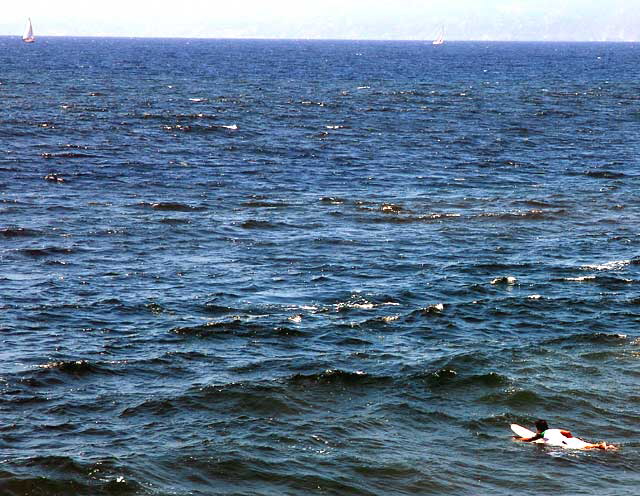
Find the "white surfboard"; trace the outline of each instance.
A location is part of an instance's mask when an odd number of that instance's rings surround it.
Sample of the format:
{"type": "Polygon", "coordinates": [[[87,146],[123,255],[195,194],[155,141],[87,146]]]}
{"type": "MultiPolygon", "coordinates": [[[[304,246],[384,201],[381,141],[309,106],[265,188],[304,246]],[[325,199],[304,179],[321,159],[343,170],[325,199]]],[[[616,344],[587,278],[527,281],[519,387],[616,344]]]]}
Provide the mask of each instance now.
{"type": "MultiPolygon", "coordinates": [[[[534,443],[547,444],[553,446],[561,447],[565,449],[583,449],[590,444],[578,438],[573,437],[571,438],[566,438],[566,442],[550,442],[544,439],[539,439],[532,442],[534,443]]],[[[510,426],[513,432],[520,437],[527,438],[533,437],[536,433],[524,427],[517,424],[511,424],[510,426]]]]}
{"type": "MultiPolygon", "coordinates": [[[[516,424],[511,424],[510,426],[512,431],[518,436],[524,438],[528,438],[533,437],[536,433],[520,425],[516,424]]],[[[544,439],[540,439],[532,442],[536,443],[544,443],[544,439]]]]}

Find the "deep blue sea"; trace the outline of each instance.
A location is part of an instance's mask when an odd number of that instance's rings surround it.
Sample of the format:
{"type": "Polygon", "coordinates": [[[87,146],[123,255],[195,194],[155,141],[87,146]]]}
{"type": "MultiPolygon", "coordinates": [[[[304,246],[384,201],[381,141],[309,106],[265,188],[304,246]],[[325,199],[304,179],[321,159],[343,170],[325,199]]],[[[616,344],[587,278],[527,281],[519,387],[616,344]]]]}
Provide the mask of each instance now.
{"type": "Polygon", "coordinates": [[[160,496],[243,495],[638,495],[640,472],[640,43],[595,43],[385,42],[41,38],[31,46],[6,36],[0,39],[0,488],[1,496],[138,495],[160,496]],[[591,441],[605,440],[620,446],[617,452],[572,452],[511,441],[510,422],[531,426],[538,417],[591,441]]]}

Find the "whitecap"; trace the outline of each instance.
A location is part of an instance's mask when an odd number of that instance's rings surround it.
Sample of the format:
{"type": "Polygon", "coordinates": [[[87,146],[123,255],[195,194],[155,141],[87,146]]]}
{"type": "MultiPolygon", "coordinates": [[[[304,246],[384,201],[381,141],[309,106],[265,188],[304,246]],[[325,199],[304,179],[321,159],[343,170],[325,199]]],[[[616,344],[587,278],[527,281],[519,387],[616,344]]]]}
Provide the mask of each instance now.
{"type": "Polygon", "coordinates": [[[299,307],[301,308],[299,309],[313,312],[318,310],[318,307],[316,306],[310,306],[304,305],[299,307]]]}
{"type": "Polygon", "coordinates": [[[598,270],[602,271],[609,270],[619,270],[631,263],[631,260],[616,260],[602,264],[583,265],[580,269],[587,270],[598,270]]]}
{"type": "Polygon", "coordinates": [[[597,276],[591,275],[590,276],[574,277],[568,277],[563,279],[564,281],[577,282],[583,282],[589,280],[595,280],[597,276]]]}
{"type": "Polygon", "coordinates": [[[344,306],[352,307],[350,308],[368,309],[372,309],[374,308],[374,304],[372,303],[362,303],[358,304],[347,304],[344,306]]]}
{"type": "Polygon", "coordinates": [[[461,214],[455,213],[433,213],[435,214],[423,215],[425,216],[420,216],[419,219],[430,220],[434,220],[446,218],[456,218],[461,217],[461,214]]]}
{"type": "Polygon", "coordinates": [[[442,303],[437,303],[439,304],[434,304],[430,305],[422,310],[422,313],[427,315],[432,314],[436,314],[440,313],[444,311],[444,304],[442,303]]]}

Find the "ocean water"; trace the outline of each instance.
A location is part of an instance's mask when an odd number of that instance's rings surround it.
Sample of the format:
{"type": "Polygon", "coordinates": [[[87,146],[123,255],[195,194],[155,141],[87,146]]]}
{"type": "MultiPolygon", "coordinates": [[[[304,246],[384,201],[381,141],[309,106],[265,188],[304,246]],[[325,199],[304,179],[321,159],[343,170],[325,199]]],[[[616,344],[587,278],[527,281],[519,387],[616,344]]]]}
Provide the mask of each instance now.
{"type": "Polygon", "coordinates": [[[532,495],[637,495],[639,477],[640,367],[640,44],[470,43],[374,42],[40,38],[33,46],[5,36],[0,44],[0,495],[532,495]],[[538,417],[588,440],[618,443],[618,452],[571,452],[512,442],[509,423],[532,424],[538,417]]]}

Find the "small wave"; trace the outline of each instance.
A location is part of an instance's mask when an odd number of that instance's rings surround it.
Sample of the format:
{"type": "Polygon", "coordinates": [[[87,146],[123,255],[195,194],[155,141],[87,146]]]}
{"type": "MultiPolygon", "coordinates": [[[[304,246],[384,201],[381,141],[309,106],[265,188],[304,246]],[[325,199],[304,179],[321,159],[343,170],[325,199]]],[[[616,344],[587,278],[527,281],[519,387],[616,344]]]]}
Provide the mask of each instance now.
{"type": "Polygon", "coordinates": [[[267,382],[240,382],[218,385],[210,385],[191,388],[183,394],[145,400],[137,405],[125,408],[121,413],[121,417],[149,416],[172,417],[178,412],[186,410],[192,412],[200,410],[205,411],[210,411],[214,408],[219,408],[227,414],[231,412],[237,412],[242,415],[259,414],[271,417],[286,414],[299,414],[300,410],[296,402],[284,397],[282,385],[267,382]]]}
{"type": "Polygon", "coordinates": [[[435,214],[424,215],[426,216],[421,216],[417,219],[422,220],[433,220],[442,219],[453,218],[457,218],[461,217],[461,214],[455,213],[433,213],[435,214]]]}
{"type": "Polygon", "coordinates": [[[626,334],[618,333],[605,333],[599,332],[597,333],[582,333],[569,336],[550,339],[543,342],[543,344],[577,344],[581,343],[600,344],[622,344],[627,342],[629,338],[626,334]]]}
{"type": "Polygon", "coordinates": [[[63,146],[63,148],[70,149],[77,149],[86,150],[90,149],[90,147],[86,145],[81,145],[68,143],[63,146]]]}
{"type": "Polygon", "coordinates": [[[348,337],[337,341],[336,344],[340,346],[370,346],[373,344],[371,341],[354,337],[348,337]]]}
{"type": "Polygon", "coordinates": [[[230,307],[214,304],[216,303],[206,303],[204,306],[204,311],[209,314],[216,315],[222,315],[232,313],[238,313],[238,309],[230,307]]]}
{"type": "Polygon", "coordinates": [[[380,211],[384,212],[385,213],[399,213],[405,211],[404,207],[403,207],[399,205],[387,203],[385,203],[380,207],[380,211]]]}
{"type": "Polygon", "coordinates": [[[165,218],[159,221],[160,223],[170,225],[177,225],[190,224],[191,222],[190,220],[186,219],[165,218]]]}
{"type": "Polygon", "coordinates": [[[376,223],[401,224],[422,223],[429,223],[446,220],[460,218],[462,214],[454,213],[436,213],[421,215],[409,215],[400,210],[394,211],[392,207],[386,211],[380,210],[386,214],[393,213],[400,214],[393,216],[389,215],[372,217],[366,221],[376,223]]]}
{"type": "Polygon", "coordinates": [[[362,323],[363,327],[374,327],[382,325],[386,325],[400,320],[400,315],[388,315],[386,316],[382,316],[376,317],[369,319],[362,323]]]}
{"type": "Polygon", "coordinates": [[[19,251],[28,256],[36,258],[49,256],[54,255],[69,255],[75,253],[75,250],[70,248],[53,247],[34,249],[23,249],[19,251]]]}
{"type": "Polygon", "coordinates": [[[564,281],[571,282],[580,282],[593,281],[597,278],[596,277],[595,275],[588,275],[590,276],[574,277],[569,277],[561,279],[564,281]]]}
{"type": "Polygon", "coordinates": [[[442,302],[437,304],[433,304],[426,307],[417,309],[410,312],[404,319],[407,322],[413,322],[426,318],[442,318],[445,306],[442,302]]]}
{"type": "Polygon", "coordinates": [[[349,300],[336,303],[332,308],[337,312],[345,313],[354,310],[372,310],[376,308],[391,306],[399,306],[400,304],[387,295],[381,295],[371,298],[375,301],[371,301],[363,297],[354,294],[349,300]]]}
{"type": "Polygon", "coordinates": [[[65,159],[74,158],[91,158],[95,156],[90,154],[85,153],[71,152],[49,153],[46,152],[41,154],[42,158],[46,159],[67,158],[65,159]]]}
{"type": "MultiPolygon", "coordinates": [[[[155,302],[151,302],[140,306],[154,315],[159,315],[166,312],[165,308],[159,304],[155,302]]],[[[109,302],[106,303],[112,305],[121,305],[120,300],[114,299],[113,303],[109,302]]],[[[101,303],[105,304],[105,302],[101,303]]]]}
{"type": "Polygon", "coordinates": [[[166,125],[162,126],[162,129],[169,132],[176,131],[192,133],[211,133],[227,131],[233,131],[238,130],[238,126],[234,124],[232,125],[207,125],[209,126],[200,125],[176,124],[174,125],[166,125]]]}
{"type": "Polygon", "coordinates": [[[138,482],[128,476],[123,475],[116,467],[104,462],[90,463],[83,463],[66,456],[51,456],[21,458],[20,463],[21,467],[16,475],[12,473],[13,463],[3,466],[1,487],[3,495],[11,496],[16,495],[69,495],[73,494],[112,495],[129,495],[138,494],[142,487],[138,482]]]}
{"type": "Polygon", "coordinates": [[[239,318],[235,318],[235,319],[224,321],[209,322],[201,325],[184,327],[177,327],[170,330],[172,333],[185,336],[203,337],[207,337],[224,334],[226,333],[240,330],[243,326],[243,321],[239,318]]]}
{"type": "Polygon", "coordinates": [[[246,207],[261,208],[286,208],[290,206],[290,204],[283,202],[256,201],[249,201],[242,204],[242,206],[246,207]]]}
{"type": "Polygon", "coordinates": [[[605,287],[612,288],[637,283],[634,279],[620,277],[606,276],[600,276],[596,278],[596,282],[601,285],[605,287]]]}
{"type": "Polygon", "coordinates": [[[45,262],[46,265],[57,266],[64,266],[68,265],[68,262],[61,261],[57,260],[50,260],[45,262]]]}
{"type": "MultiPolygon", "coordinates": [[[[547,117],[545,116],[555,117],[570,118],[578,116],[575,112],[559,110],[555,109],[548,109],[546,110],[542,110],[535,113],[536,116],[541,117],[547,117]]],[[[575,96],[572,93],[571,96],[575,96]]],[[[560,96],[559,94],[554,96],[560,96]]]]}
{"type": "Polygon", "coordinates": [[[290,378],[290,382],[297,385],[307,385],[316,384],[331,385],[335,384],[348,385],[360,385],[372,379],[368,374],[362,371],[355,371],[351,372],[337,369],[328,369],[323,372],[314,374],[296,374],[290,378]]]}
{"type": "Polygon", "coordinates": [[[616,260],[614,261],[607,262],[603,264],[595,264],[585,265],[579,268],[585,270],[593,270],[602,271],[615,270],[619,270],[632,263],[632,260],[616,260]]]}
{"type": "Polygon", "coordinates": [[[347,201],[345,199],[337,197],[321,197],[320,202],[325,204],[338,205],[343,204],[347,201]]]}
{"type": "Polygon", "coordinates": [[[153,209],[167,211],[178,211],[182,212],[201,211],[206,209],[203,207],[196,207],[189,205],[180,203],[172,202],[162,202],[158,203],[155,203],[151,205],[153,209]]]}
{"type": "MultiPolygon", "coordinates": [[[[435,361],[433,365],[435,370],[448,370],[455,371],[456,375],[458,373],[464,374],[468,372],[471,374],[478,370],[482,370],[493,365],[493,359],[488,356],[484,353],[478,352],[467,352],[452,356],[443,357],[435,361]]],[[[425,374],[421,369],[416,375],[416,377],[421,377],[425,374]]],[[[431,374],[433,372],[427,372],[427,376],[431,374]]]]}
{"type": "Polygon", "coordinates": [[[444,387],[449,388],[476,388],[480,387],[487,388],[492,388],[503,387],[511,382],[506,376],[493,372],[489,372],[481,374],[474,374],[467,376],[463,376],[455,370],[451,368],[445,368],[430,373],[424,378],[430,387],[440,389],[444,387]]]}
{"type": "MultiPolygon", "coordinates": [[[[201,325],[178,327],[172,328],[169,332],[183,337],[204,338],[219,338],[223,339],[229,336],[243,336],[288,337],[302,336],[307,335],[298,329],[281,326],[275,326],[268,321],[260,322],[257,319],[267,316],[245,315],[231,315],[223,320],[211,321],[201,325]]],[[[220,311],[225,311],[220,308],[220,311]]]]}
{"type": "Polygon", "coordinates": [[[426,376],[422,374],[416,377],[424,380],[431,386],[437,386],[448,383],[455,379],[459,373],[452,368],[447,367],[426,374],[426,376]]]}
{"type": "Polygon", "coordinates": [[[328,105],[324,102],[318,102],[310,100],[303,100],[305,101],[300,101],[299,103],[306,106],[313,106],[324,107],[328,105]]]}
{"type": "Polygon", "coordinates": [[[98,372],[100,368],[86,360],[79,360],[77,361],[58,361],[45,363],[39,366],[40,369],[49,370],[54,370],[75,376],[83,376],[89,374],[98,372]]]}
{"type": "Polygon", "coordinates": [[[627,176],[623,173],[604,170],[600,171],[588,171],[584,174],[589,177],[607,179],[621,179],[627,176]]]}
{"type": "MultiPolygon", "coordinates": [[[[75,212],[77,211],[77,207],[65,205],[52,205],[45,208],[49,212],[57,212],[62,213],[71,212],[75,212]]],[[[59,180],[61,178],[58,178],[58,182],[59,180]]]]}
{"type": "Polygon", "coordinates": [[[566,212],[563,210],[547,211],[539,209],[534,209],[526,211],[504,212],[496,212],[498,213],[491,212],[479,214],[475,217],[482,218],[488,218],[507,221],[516,220],[543,220],[556,217],[566,212]]]}
{"type": "Polygon", "coordinates": [[[504,131],[515,134],[519,136],[528,136],[536,134],[540,134],[541,132],[540,130],[528,127],[516,126],[517,127],[512,127],[508,128],[504,131]]]}
{"type": "Polygon", "coordinates": [[[277,336],[284,337],[301,337],[306,336],[306,333],[298,329],[293,329],[289,327],[280,326],[274,328],[273,331],[277,336]]]}
{"type": "Polygon", "coordinates": [[[41,232],[36,230],[26,228],[18,227],[0,228],[0,236],[8,238],[31,237],[36,237],[41,235],[41,232]]]}
{"type": "Polygon", "coordinates": [[[175,114],[174,117],[178,119],[203,120],[213,120],[218,119],[218,116],[216,115],[201,113],[196,113],[194,114],[175,114]]]}
{"type": "Polygon", "coordinates": [[[271,222],[267,221],[263,221],[252,219],[240,223],[240,226],[245,229],[271,229],[275,227],[271,222]]]}
{"type": "Polygon", "coordinates": [[[493,405],[504,404],[511,407],[524,408],[539,408],[542,401],[539,395],[532,391],[526,390],[507,390],[483,396],[479,401],[484,403],[493,405]]]}
{"type": "Polygon", "coordinates": [[[168,202],[146,203],[144,202],[139,204],[139,206],[151,208],[155,210],[164,211],[188,212],[201,211],[206,210],[206,207],[194,206],[177,202],[168,202]]]}
{"type": "Polygon", "coordinates": [[[336,306],[336,312],[346,312],[353,309],[370,310],[376,306],[370,302],[365,301],[363,302],[348,302],[338,303],[336,306]]]}
{"type": "Polygon", "coordinates": [[[559,207],[559,205],[555,205],[546,201],[540,200],[522,200],[524,201],[518,201],[513,203],[516,204],[523,204],[532,207],[536,207],[537,209],[559,207]]]}
{"type": "Polygon", "coordinates": [[[443,312],[445,307],[443,303],[437,303],[439,304],[434,304],[420,310],[419,312],[423,315],[428,315],[439,314],[443,312]]]}
{"type": "Polygon", "coordinates": [[[193,113],[187,114],[179,113],[175,114],[169,113],[165,114],[143,113],[141,116],[142,119],[159,120],[175,119],[180,120],[215,120],[219,117],[216,115],[201,113],[193,113]]]}
{"type": "Polygon", "coordinates": [[[293,306],[292,309],[297,309],[302,310],[313,313],[318,312],[319,308],[318,306],[312,305],[302,305],[298,306],[293,306]]]}
{"type": "Polygon", "coordinates": [[[176,407],[175,402],[169,399],[151,399],[143,402],[135,406],[125,408],[120,414],[121,417],[130,417],[142,414],[147,415],[168,415],[176,411],[176,407]]]}
{"type": "MultiPolygon", "coordinates": [[[[63,381],[49,381],[50,383],[45,383],[32,378],[26,378],[21,380],[21,385],[28,386],[29,390],[27,391],[20,389],[4,389],[3,393],[0,397],[0,405],[14,405],[20,408],[28,407],[32,408],[37,405],[41,404],[45,404],[50,401],[46,395],[35,392],[34,388],[42,387],[46,389],[51,388],[51,382],[59,384],[63,381]]],[[[0,432],[4,429],[11,429],[11,424],[7,425],[0,425],[0,432]]]]}

